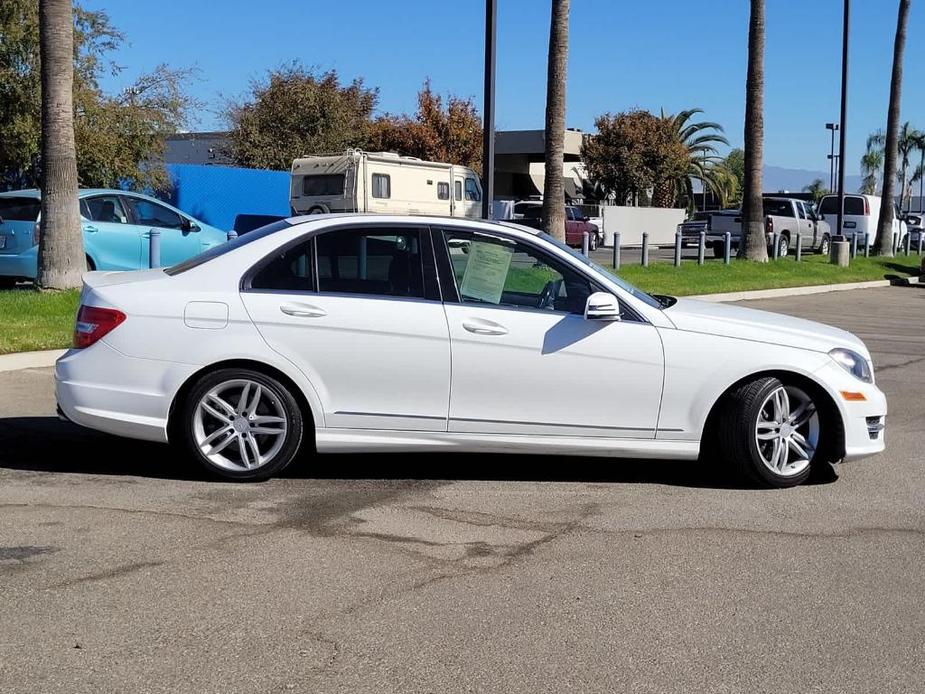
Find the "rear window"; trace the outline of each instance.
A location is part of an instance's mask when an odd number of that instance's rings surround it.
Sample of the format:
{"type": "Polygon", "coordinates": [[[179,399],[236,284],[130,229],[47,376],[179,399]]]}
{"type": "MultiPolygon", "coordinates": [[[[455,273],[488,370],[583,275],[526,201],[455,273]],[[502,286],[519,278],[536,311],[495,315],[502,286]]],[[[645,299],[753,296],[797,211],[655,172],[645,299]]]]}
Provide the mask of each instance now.
{"type": "Polygon", "coordinates": [[[40,200],[36,198],[16,197],[2,197],[0,200],[0,219],[7,221],[28,221],[33,222],[37,219],[40,209],[40,200]]]}
{"type": "MultiPolygon", "coordinates": [[[[851,215],[864,216],[864,203],[863,198],[856,196],[845,196],[845,215],[851,215]]],[[[820,212],[825,215],[837,215],[838,211],[838,200],[837,196],[828,196],[823,198],[820,207],[820,212]]]]}
{"type": "Polygon", "coordinates": [[[343,194],[345,183],[345,174],[325,174],[323,175],[307,175],[303,177],[302,188],[302,192],[304,196],[338,196],[343,194]]]}
{"type": "Polygon", "coordinates": [[[789,200],[782,200],[764,199],[763,204],[765,215],[792,217],[794,216],[793,205],[789,200]]]}
{"type": "Polygon", "coordinates": [[[165,273],[170,276],[181,274],[243,246],[263,238],[279,230],[290,227],[289,222],[285,220],[281,220],[250,232],[233,240],[215,246],[178,264],[164,269],[165,273]]]}

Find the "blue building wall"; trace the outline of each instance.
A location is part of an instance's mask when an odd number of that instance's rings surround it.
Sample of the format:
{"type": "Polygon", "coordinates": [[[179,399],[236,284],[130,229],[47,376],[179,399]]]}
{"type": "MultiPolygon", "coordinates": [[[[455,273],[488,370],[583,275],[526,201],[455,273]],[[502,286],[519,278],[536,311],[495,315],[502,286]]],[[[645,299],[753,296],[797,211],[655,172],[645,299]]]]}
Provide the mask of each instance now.
{"type": "Polygon", "coordinates": [[[240,215],[263,215],[284,217],[290,215],[289,194],[289,172],[249,169],[208,165],[168,164],[167,168],[173,182],[173,188],[166,198],[169,203],[207,224],[226,230],[235,229],[235,219],[240,215]]]}

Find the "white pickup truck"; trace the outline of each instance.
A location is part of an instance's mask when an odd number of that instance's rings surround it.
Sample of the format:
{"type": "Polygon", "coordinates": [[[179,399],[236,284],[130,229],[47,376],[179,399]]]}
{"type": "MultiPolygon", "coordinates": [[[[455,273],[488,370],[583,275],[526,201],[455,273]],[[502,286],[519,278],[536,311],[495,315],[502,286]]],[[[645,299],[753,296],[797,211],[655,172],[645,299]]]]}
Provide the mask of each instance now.
{"type": "MultiPolygon", "coordinates": [[[[817,214],[812,203],[795,198],[779,197],[763,197],[766,234],[770,254],[773,253],[773,240],[776,233],[778,256],[785,257],[796,245],[798,235],[802,237],[802,252],[828,253],[831,237],[830,225],[817,214]]],[[[732,248],[737,250],[741,238],[742,228],[741,215],[732,215],[727,212],[715,215],[710,219],[710,230],[707,236],[708,245],[712,245],[715,257],[722,257],[724,249],[724,234],[728,231],[731,237],[732,248]]]]}

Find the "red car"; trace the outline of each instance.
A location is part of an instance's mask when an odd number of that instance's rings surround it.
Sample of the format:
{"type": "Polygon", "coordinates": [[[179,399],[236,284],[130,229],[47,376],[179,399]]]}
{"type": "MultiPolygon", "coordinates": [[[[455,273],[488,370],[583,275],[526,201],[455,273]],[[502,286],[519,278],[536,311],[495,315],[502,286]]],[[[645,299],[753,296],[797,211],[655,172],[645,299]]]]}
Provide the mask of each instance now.
{"type": "MultiPolygon", "coordinates": [[[[573,206],[566,206],[566,219],[565,240],[567,245],[578,248],[582,247],[584,231],[589,233],[589,250],[596,250],[602,242],[601,233],[597,225],[590,222],[588,217],[584,215],[580,208],[573,206]]],[[[518,222],[534,228],[541,228],[543,223],[542,216],[542,205],[539,204],[525,208],[523,216],[518,222]]]]}

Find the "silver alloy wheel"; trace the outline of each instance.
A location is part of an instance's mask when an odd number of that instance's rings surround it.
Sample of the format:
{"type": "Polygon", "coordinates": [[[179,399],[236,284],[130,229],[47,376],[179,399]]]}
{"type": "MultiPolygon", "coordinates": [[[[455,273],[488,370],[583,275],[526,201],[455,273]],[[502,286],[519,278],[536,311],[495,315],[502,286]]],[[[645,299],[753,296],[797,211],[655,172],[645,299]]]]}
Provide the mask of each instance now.
{"type": "Polygon", "coordinates": [[[194,412],[193,435],[196,443],[203,455],[216,466],[235,472],[260,468],[272,460],[284,445],[288,428],[288,421],[279,395],[265,385],[249,379],[232,379],[216,385],[201,397],[194,412]]]}
{"type": "Polygon", "coordinates": [[[820,431],[820,419],[815,405],[809,395],[797,387],[781,385],[770,393],[761,406],[755,428],[755,438],[759,454],[764,465],[774,474],[786,477],[798,475],[808,467],[818,446],[820,431]]]}

